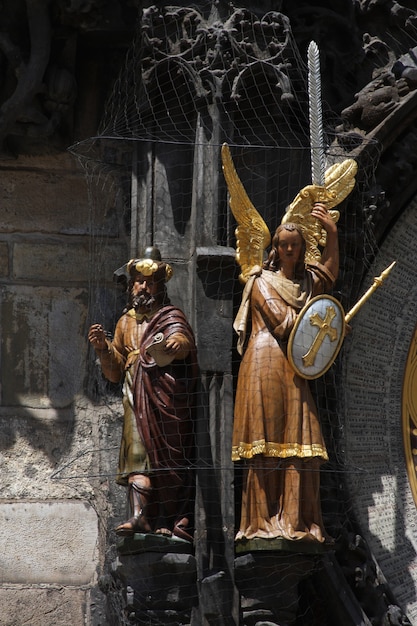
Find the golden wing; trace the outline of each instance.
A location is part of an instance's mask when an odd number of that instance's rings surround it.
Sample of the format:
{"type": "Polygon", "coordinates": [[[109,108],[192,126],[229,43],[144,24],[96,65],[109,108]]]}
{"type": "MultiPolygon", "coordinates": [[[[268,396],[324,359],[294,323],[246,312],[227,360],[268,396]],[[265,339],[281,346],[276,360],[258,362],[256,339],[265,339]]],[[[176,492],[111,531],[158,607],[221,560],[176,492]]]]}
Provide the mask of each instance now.
{"type": "Polygon", "coordinates": [[[357,165],[353,159],[347,159],[340,163],[337,163],[328,168],[325,174],[325,183],[324,187],[316,185],[308,185],[301,190],[289,206],[283,218],[281,223],[295,222],[301,226],[306,242],[306,262],[310,263],[321,259],[319,246],[324,247],[326,243],[326,232],[321,226],[320,222],[311,216],[311,210],[314,202],[325,202],[332,218],[336,223],[340,216],[339,211],[331,209],[343,201],[354,188],[357,165]]]}
{"type": "Polygon", "coordinates": [[[228,188],[230,199],[230,208],[238,224],[235,231],[236,237],[236,259],[241,268],[240,280],[245,283],[248,279],[250,271],[254,266],[262,264],[265,249],[269,246],[271,239],[270,231],[263,219],[250,200],[238,175],[234,166],[228,145],[224,143],[222,147],[223,172],[228,188]]]}

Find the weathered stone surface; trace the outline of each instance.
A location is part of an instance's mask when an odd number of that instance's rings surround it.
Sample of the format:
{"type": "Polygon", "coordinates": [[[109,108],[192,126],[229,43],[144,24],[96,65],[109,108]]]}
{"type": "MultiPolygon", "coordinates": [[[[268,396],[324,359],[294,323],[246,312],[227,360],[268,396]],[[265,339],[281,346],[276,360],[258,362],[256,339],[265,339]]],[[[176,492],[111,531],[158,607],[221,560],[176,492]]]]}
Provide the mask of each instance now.
{"type": "MultiPolygon", "coordinates": [[[[38,409],[23,407],[4,408],[0,410],[0,431],[2,435],[0,439],[0,497],[4,500],[42,499],[55,500],[77,499],[91,501],[96,494],[94,487],[99,469],[96,451],[100,447],[95,438],[104,410],[98,411],[88,404],[78,401],[73,407],[60,409],[38,409]]],[[[114,474],[117,448],[115,448],[112,468],[108,469],[102,480],[103,484],[100,488],[100,494],[106,492],[106,477],[114,474]]],[[[120,438],[121,426],[114,425],[115,438],[120,438]]],[[[106,440],[102,447],[109,447],[106,440]]]]}
{"type": "MultiPolygon", "coordinates": [[[[5,233],[50,233],[70,235],[84,235],[90,233],[92,225],[86,180],[82,171],[68,155],[63,155],[58,158],[28,159],[19,159],[14,166],[0,172],[0,230],[5,233]]],[[[101,210],[94,215],[94,230],[103,232],[116,238],[119,234],[115,217],[109,211],[101,210]]],[[[95,190],[95,202],[103,208],[114,205],[114,198],[107,188],[100,187],[95,190]]]]}
{"type": "Polygon", "coordinates": [[[9,273],[9,245],[5,242],[0,242],[0,278],[6,278],[9,273]]]}
{"type": "Polygon", "coordinates": [[[0,623],[4,626],[19,626],[26,624],[33,626],[66,626],[70,624],[77,626],[85,623],[85,608],[88,592],[83,590],[58,588],[30,588],[26,586],[0,587],[0,623]]]}
{"type": "MultiPolygon", "coordinates": [[[[70,241],[65,245],[62,241],[55,243],[47,243],[37,242],[35,246],[33,242],[21,243],[15,243],[13,247],[13,278],[17,280],[56,281],[59,275],[61,282],[84,282],[91,272],[90,267],[91,262],[96,263],[96,259],[91,260],[89,243],[86,239],[85,242],[78,242],[70,241]]],[[[107,249],[107,253],[100,263],[100,274],[107,280],[111,280],[115,269],[126,262],[126,249],[122,242],[107,249]]]]}
{"type": "Polygon", "coordinates": [[[89,263],[89,251],[88,240],[84,243],[77,243],[71,242],[64,246],[62,242],[55,244],[45,244],[38,242],[35,248],[33,242],[23,243],[14,243],[13,248],[13,265],[12,278],[18,280],[55,281],[59,274],[63,282],[84,281],[89,263]]]}
{"type": "Polygon", "coordinates": [[[66,171],[53,172],[49,171],[28,171],[24,169],[14,171],[0,172],[0,186],[3,190],[0,196],[0,201],[2,205],[1,229],[5,232],[52,232],[66,234],[85,234],[88,229],[88,203],[86,186],[80,172],[75,172],[69,175],[66,171]],[[50,215],[54,215],[54,220],[50,219],[50,215]]]}
{"type": "Polygon", "coordinates": [[[0,525],[2,529],[0,540],[0,550],[2,564],[1,573],[2,583],[9,583],[77,585],[88,585],[94,582],[98,556],[97,548],[98,534],[98,520],[94,509],[85,502],[71,501],[26,502],[0,503],[0,525]]]}
{"type": "Polygon", "coordinates": [[[2,404],[9,406],[23,405],[42,408],[50,406],[61,407],[71,404],[76,393],[80,391],[85,369],[86,339],[85,322],[87,299],[86,289],[66,289],[42,287],[35,289],[28,286],[5,290],[1,304],[0,317],[3,336],[7,337],[1,354],[2,390],[2,404]]]}
{"type": "Polygon", "coordinates": [[[95,233],[115,239],[121,235],[118,214],[122,209],[120,205],[121,200],[115,197],[117,186],[110,175],[95,182],[92,202],[89,196],[87,181],[82,170],[73,158],[64,153],[59,155],[34,158],[21,156],[4,170],[0,169],[0,233],[37,233],[59,235],[88,235],[95,233]]]}

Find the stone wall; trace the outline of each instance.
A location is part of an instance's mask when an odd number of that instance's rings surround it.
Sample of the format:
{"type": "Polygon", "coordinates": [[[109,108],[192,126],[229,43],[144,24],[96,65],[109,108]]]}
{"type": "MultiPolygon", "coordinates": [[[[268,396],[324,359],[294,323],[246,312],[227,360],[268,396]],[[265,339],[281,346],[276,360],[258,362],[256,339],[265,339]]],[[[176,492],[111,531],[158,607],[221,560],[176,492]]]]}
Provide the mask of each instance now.
{"type": "MultiPolygon", "coordinates": [[[[89,279],[91,275],[90,214],[86,182],[83,173],[69,154],[62,153],[56,156],[3,159],[0,165],[0,317],[1,331],[0,472],[1,578],[0,582],[1,610],[0,623],[10,625],[52,626],[90,623],[91,590],[96,586],[103,559],[105,523],[108,511],[108,471],[98,451],[117,446],[119,430],[100,428],[103,410],[98,412],[83,392],[87,354],[86,327],[88,317],[89,279]]],[[[103,215],[102,222],[94,225],[108,236],[105,268],[101,266],[103,290],[115,269],[125,261],[126,252],[111,219],[103,215]]],[[[118,422],[117,412],[110,411],[114,421],[118,422]]]]}

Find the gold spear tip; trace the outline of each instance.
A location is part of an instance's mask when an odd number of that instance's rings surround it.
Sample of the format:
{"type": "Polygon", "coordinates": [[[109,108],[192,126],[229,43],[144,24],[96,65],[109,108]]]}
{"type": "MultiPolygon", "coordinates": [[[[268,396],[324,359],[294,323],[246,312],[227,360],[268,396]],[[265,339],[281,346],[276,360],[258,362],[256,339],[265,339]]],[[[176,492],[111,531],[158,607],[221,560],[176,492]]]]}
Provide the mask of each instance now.
{"type": "Polygon", "coordinates": [[[379,282],[380,280],[381,284],[387,277],[393,268],[396,264],[397,261],[393,261],[386,269],[381,272],[380,276],[375,279],[376,280],[379,282]]]}
{"type": "Polygon", "coordinates": [[[383,274],[385,278],[390,272],[396,264],[397,261],[395,260],[382,272],[382,276],[383,274]]]}

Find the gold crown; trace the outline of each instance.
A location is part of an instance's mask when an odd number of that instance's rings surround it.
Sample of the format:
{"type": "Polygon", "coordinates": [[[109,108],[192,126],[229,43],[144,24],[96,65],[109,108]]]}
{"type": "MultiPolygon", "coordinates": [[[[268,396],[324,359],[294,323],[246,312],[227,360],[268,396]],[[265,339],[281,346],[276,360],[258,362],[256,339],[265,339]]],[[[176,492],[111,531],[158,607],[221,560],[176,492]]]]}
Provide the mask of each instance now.
{"type": "Polygon", "coordinates": [[[165,269],[165,282],[169,281],[173,274],[172,267],[168,264],[164,262],[158,262],[152,259],[148,258],[143,258],[141,259],[131,259],[127,265],[127,269],[129,273],[133,270],[141,274],[146,277],[151,276],[156,273],[160,269],[165,269]]]}

